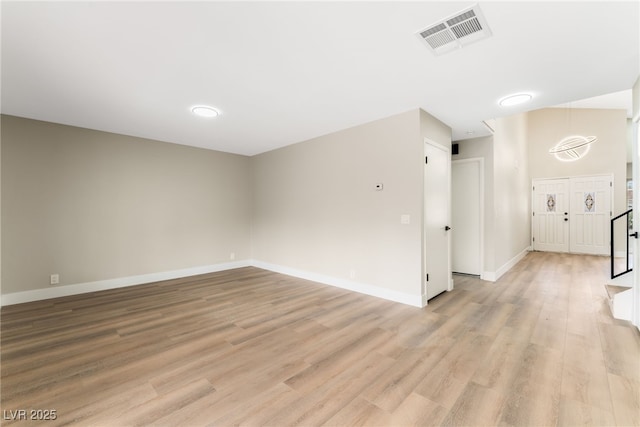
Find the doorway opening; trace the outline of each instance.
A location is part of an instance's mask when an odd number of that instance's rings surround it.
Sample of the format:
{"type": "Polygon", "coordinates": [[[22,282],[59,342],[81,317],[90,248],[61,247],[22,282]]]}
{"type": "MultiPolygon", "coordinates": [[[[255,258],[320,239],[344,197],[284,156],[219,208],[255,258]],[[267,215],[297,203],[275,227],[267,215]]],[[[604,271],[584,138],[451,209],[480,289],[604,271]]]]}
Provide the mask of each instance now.
{"type": "Polygon", "coordinates": [[[482,278],[484,265],[484,158],[470,158],[452,161],[452,270],[454,274],[468,275],[482,278]]]}

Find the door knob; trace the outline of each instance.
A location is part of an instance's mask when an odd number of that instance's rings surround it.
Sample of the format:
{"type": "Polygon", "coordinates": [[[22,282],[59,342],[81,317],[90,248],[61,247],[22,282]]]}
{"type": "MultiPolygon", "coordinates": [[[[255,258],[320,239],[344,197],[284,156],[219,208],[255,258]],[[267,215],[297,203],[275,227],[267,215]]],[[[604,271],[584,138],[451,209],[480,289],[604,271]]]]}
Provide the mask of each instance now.
{"type": "Polygon", "coordinates": [[[568,221],[568,218],[564,218],[564,221],[568,221]]]}
{"type": "Polygon", "coordinates": [[[568,216],[568,212],[564,212],[565,217],[567,214],[568,216]]]}
{"type": "Polygon", "coordinates": [[[448,225],[444,227],[445,231],[449,231],[451,229],[448,225]]]}
{"type": "Polygon", "coordinates": [[[637,230],[636,232],[629,234],[630,237],[639,238],[637,230]]]}

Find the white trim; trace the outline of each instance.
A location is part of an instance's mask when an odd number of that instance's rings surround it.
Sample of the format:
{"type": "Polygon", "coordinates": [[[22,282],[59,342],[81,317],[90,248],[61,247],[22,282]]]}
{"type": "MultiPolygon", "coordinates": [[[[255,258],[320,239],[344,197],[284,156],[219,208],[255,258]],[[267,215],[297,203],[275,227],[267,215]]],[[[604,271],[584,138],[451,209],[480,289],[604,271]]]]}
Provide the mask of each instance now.
{"type": "Polygon", "coordinates": [[[426,294],[422,294],[421,297],[421,307],[426,307],[428,304],[428,298],[426,294]]]}
{"type": "Polygon", "coordinates": [[[425,300],[423,304],[423,296],[404,293],[380,287],[373,285],[316,273],[273,264],[261,261],[253,260],[251,264],[255,267],[279,273],[336,287],[380,298],[417,307],[422,307],[427,304],[425,300]]]}
{"type": "Polygon", "coordinates": [[[251,266],[344,289],[417,307],[423,307],[426,303],[425,296],[408,294],[387,289],[372,285],[301,270],[254,260],[243,260],[226,263],[155,273],[61,286],[13,293],[2,295],[1,304],[10,305],[74,295],[138,285],[210,273],[251,266]]]}
{"type": "Polygon", "coordinates": [[[493,282],[497,281],[497,280],[511,269],[531,251],[531,246],[526,248],[503,265],[494,272],[486,271],[482,273],[481,279],[493,282]]]}
{"type": "Polygon", "coordinates": [[[626,255],[626,251],[615,251],[614,254],[614,258],[622,258],[624,259],[626,255]]]}
{"type": "MultiPolygon", "coordinates": [[[[640,111],[638,111],[633,120],[632,131],[632,166],[633,196],[633,214],[637,219],[640,209],[640,205],[638,201],[640,193],[640,165],[639,161],[640,151],[638,145],[640,142],[640,111]]],[[[640,330],[640,269],[636,268],[632,273],[633,284],[632,289],[631,320],[638,330],[640,330]]],[[[634,265],[640,265],[640,243],[638,239],[632,239],[633,257],[633,261],[634,265]]],[[[637,232],[639,230],[638,221],[633,221],[633,231],[637,232]]]]}
{"type": "Polygon", "coordinates": [[[481,275],[481,280],[489,281],[493,282],[497,281],[496,274],[495,272],[489,271],[484,271],[481,275]]]}
{"type": "Polygon", "coordinates": [[[2,305],[10,305],[80,294],[150,283],[216,272],[237,268],[246,267],[251,265],[250,261],[246,260],[183,269],[156,273],[152,273],[140,275],[82,283],[12,293],[3,295],[1,300],[2,305]]]}

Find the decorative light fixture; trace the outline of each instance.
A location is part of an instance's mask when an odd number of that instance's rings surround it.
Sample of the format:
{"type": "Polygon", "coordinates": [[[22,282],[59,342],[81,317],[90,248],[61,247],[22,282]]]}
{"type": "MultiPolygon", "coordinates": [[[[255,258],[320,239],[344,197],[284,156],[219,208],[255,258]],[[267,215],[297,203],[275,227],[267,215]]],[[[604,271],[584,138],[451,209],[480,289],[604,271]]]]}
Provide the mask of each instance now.
{"type": "Polygon", "coordinates": [[[210,118],[218,116],[220,113],[215,108],[208,106],[203,105],[199,105],[191,108],[192,113],[201,117],[210,118]]]}
{"type": "Polygon", "coordinates": [[[597,140],[597,136],[588,136],[588,137],[577,135],[572,135],[564,138],[553,147],[549,149],[549,153],[555,156],[558,160],[568,162],[575,161],[585,156],[589,152],[591,144],[595,143],[597,140]]]}
{"type": "Polygon", "coordinates": [[[503,98],[499,101],[499,105],[505,107],[512,106],[520,104],[527,102],[532,99],[533,95],[526,93],[522,93],[518,94],[514,94],[503,98]]]}

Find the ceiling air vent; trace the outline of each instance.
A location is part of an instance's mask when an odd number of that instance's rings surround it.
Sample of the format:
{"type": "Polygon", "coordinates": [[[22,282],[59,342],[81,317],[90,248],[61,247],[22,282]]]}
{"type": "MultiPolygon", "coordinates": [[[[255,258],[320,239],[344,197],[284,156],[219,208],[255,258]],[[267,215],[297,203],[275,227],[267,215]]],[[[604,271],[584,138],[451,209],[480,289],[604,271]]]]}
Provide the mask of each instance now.
{"type": "Polygon", "coordinates": [[[434,54],[438,55],[452,51],[479,40],[490,36],[491,32],[478,5],[476,5],[455,14],[455,15],[431,25],[416,34],[430,49],[434,54]]]}

